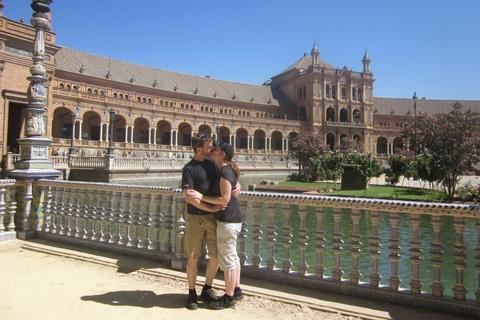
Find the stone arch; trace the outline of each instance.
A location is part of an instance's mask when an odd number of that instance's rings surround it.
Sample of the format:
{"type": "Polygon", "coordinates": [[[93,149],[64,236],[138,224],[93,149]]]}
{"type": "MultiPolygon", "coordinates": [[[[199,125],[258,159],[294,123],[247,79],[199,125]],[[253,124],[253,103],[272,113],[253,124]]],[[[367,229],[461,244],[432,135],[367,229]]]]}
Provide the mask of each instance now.
{"type": "Polygon", "coordinates": [[[254,149],[262,150],[266,150],[267,149],[266,140],[267,136],[266,132],[262,129],[256,129],[253,134],[254,139],[253,146],[254,149]]]}
{"type": "Polygon", "coordinates": [[[349,122],[348,119],[348,110],[346,108],[342,108],[340,111],[340,122],[349,122]]]}
{"type": "Polygon", "coordinates": [[[172,143],[172,138],[171,134],[172,134],[173,125],[170,121],[166,120],[161,120],[156,123],[156,142],[157,144],[166,145],[171,145],[172,143]]]}
{"type": "Polygon", "coordinates": [[[270,145],[271,150],[283,150],[283,134],[281,131],[277,130],[276,130],[271,133],[271,147],[270,145]]]}
{"type": "Polygon", "coordinates": [[[333,107],[328,107],[326,111],[326,121],[336,121],[335,110],[333,107]]]}
{"type": "Polygon", "coordinates": [[[87,110],[82,113],[81,116],[82,121],[80,130],[82,140],[93,140],[97,141],[101,140],[101,129],[103,114],[102,114],[96,110],[87,110]]]}
{"type": "Polygon", "coordinates": [[[236,142],[235,144],[238,149],[247,149],[248,147],[248,142],[249,134],[248,130],[242,127],[241,127],[236,130],[236,142]]]}
{"type": "Polygon", "coordinates": [[[231,134],[231,130],[229,127],[225,126],[220,126],[220,133],[218,138],[216,138],[220,141],[223,141],[232,145],[233,145],[230,138],[231,134]]]}
{"type": "Polygon", "coordinates": [[[388,141],[386,137],[379,137],[377,140],[377,146],[376,151],[377,149],[377,154],[387,154],[388,152],[388,141]]]}
{"type": "Polygon", "coordinates": [[[141,116],[137,116],[133,121],[133,142],[135,143],[139,143],[148,144],[149,142],[150,133],[151,121],[147,117],[141,116]]]}
{"type": "Polygon", "coordinates": [[[210,124],[199,124],[196,131],[204,133],[202,132],[204,132],[212,136],[213,128],[210,124]]]}
{"type": "Polygon", "coordinates": [[[333,150],[335,146],[335,134],[330,132],[326,134],[326,140],[325,140],[327,145],[328,145],[331,150],[333,150]]]}
{"type": "Polygon", "coordinates": [[[193,130],[193,126],[191,123],[184,121],[186,122],[180,122],[178,125],[178,145],[181,146],[191,146],[191,138],[193,130]]]}
{"type": "Polygon", "coordinates": [[[400,137],[397,137],[393,139],[393,151],[394,153],[398,153],[400,151],[405,149],[407,147],[404,144],[404,139],[400,137]]]}
{"type": "Polygon", "coordinates": [[[54,106],[52,119],[51,121],[52,133],[52,138],[58,138],[71,139],[72,135],[72,130],[71,113],[75,113],[75,109],[70,106],[63,106],[62,104],[58,104],[56,107],[54,106]]]}

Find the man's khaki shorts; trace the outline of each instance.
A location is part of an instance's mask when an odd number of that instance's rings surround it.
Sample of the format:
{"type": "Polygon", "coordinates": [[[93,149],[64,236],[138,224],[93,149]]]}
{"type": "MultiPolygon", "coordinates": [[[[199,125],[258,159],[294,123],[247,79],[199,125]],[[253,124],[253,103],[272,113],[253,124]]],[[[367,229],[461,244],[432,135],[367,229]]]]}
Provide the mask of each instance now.
{"type": "Polygon", "coordinates": [[[216,225],[216,219],[213,214],[203,215],[194,215],[187,213],[185,219],[184,253],[184,257],[190,259],[197,259],[202,255],[203,245],[203,240],[207,244],[208,254],[211,258],[217,258],[217,248],[216,225]]]}

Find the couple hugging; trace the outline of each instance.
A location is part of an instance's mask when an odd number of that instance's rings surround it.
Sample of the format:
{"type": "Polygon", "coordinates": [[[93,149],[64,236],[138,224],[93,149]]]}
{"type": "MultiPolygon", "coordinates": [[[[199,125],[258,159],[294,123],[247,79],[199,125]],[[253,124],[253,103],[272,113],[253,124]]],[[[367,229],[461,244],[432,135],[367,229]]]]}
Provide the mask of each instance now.
{"type": "Polygon", "coordinates": [[[210,258],[206,270],[206,279],[201,295],[203,301],[210,304],[214,309],[221,309],[235,307],[235,300],[243,299],[243,294],[240,288],[240,264],[236,249],[237,245],[237,237],[241,230],[242,216],[237,198],[240,192],[240,186],[238,180],[240,174],[238,166],[232,160],[234,156],[234,151],[232,146],[222,141],[213,141],[207,133],[197,133],[192,138],[192,147],[195,157],[183,168],[182,181],[182,186],[187,204],[187,211],[185,219],[184,257],[188,259],[186,269],[189,291],[187,302],[187,308],[193,310],[198,309],[198,300],[195,287],[198,269],[198,260],[202,253],[203,241],[206,243],[210,258]],[[221,297],[216,297],[211,287],[219,266],[224,273],[225,285],[225,294],[221,297]]]}

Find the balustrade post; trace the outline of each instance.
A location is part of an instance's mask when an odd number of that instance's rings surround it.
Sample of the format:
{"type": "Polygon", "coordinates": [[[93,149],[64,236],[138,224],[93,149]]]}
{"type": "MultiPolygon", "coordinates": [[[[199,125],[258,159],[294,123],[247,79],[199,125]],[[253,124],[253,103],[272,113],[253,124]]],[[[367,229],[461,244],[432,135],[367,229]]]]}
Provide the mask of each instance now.
{"type": "Polygon", "coordinates": [[[383,246],[379,243],[380,239],[379,234],[378,225],[380,218],[379,211],[372,210],[370,214],[371,224],[372,222],[372,231],[370,239],[370,254],[372,261],[372,271],[369,277],[370,281],[370,286],[374,287],[378,287],[382,278],[379,272],[378,265],[379,267],[378,260],[381,253],[380,248],[383,246]]]}
{"type": "Polygon", "coordinates": [[[105,232],[102,239],[105,243],[109,243],[112,238],[112,228],[115,224],[114,223],[114,211],[113,204],[114,192],[110,190],[109,189],[106,193],[106,201],[107,201],[105,213],[105,219],[106,223],[105,232]]]}
{"type": "Polygon", "coordinates": [[[129,192],[124,192],[124,195],[122,199],[124,202],[124,207],[122,219],[122,223],[124,227],[124,234],[122,238],[122,242],[121,242],[123,246],[128,246],[131,242],[130,232],[131,222],[131,215],[132,213],[130,209],[131,205],[131,200],[132,194],[129,192]]]}
{"type": "Polygon", "coordinates": [[[5,196],[7,189],[4,187],[0,187],[0,233],[4,232],[5,229],[4,224],[4,218],[6,210],[5,196]]]}
{"type": "Polygon", "coordinates": [[[70,233],[70,227],[72,219],[72,213],[71,200],[72,188],[66,188],[65,194],[66,193],[65,199],[62,203],[62,209],[64,213],[65,219],[65,226],[62,231],[63,235],[68,236],[70,233]]]}
{"type": "Polygon", "coordinates": [[[270,203],[269,202],[268,207],[269,220],[267,228],[268,232],[267,233],[267,242],[269,249],[269,254],[267,260],[267,270],[274,270],[276,262],[277,262],[275,258],[274,251],[275,244],[277,241],[276,239],[277,233],[275,232],[277,228],[275,225],[275,223],[276,203],[270,203]]]}
{"type": "MultiPolygon", "coordinates": [[[[183,259],[184,249],[185,224],[184,215],[185,211],[186,203],[184,198],[176,198],[177,208],[177,213],[176,223],[177,235],[176,240],[175,253],[176,259],[181,260],[183,259]]],[[[172,267],[176,268],[175,267],[172,262],[172,267]]]]}
{"type": "Polygon", "coordinates": [[[7,231],[13,231],[15,228],[15,216],[17,209],[17,203],[16,199],[17,187],[12,185],[10,193],[9,213],[9,219],[10,217],[9,223],[7,226],[7,231]]]}
{"type": "Polygon", "coordinates": [[[410,216],[410,222],[412,226],[412,235],[410,243],[411,248],[409,250],[411,257],[409,258],[412,264],[412,278],[409,283],[411,292],[415,294],[420,294],[423,286],[419,278],[421,257],[420,256],[423,251],[420,249],[421,245],[419,234],[419,228],[421,221],[421,215],[412,213],[410,216]]]}
{"type": "MultiPolygon", "coordinates": [[[[167,252],[172,252],[173,247],[172,240],[172,234],[174,217],[173,212],[173,204],[174,200],[178,201],[179,197],[175,198],[175,200],[173,196],[167,196],[165,199],[166,203],[166,207],[165,222],[164,228],[166,231],[166,240],[164,246],[164,250],[167,252]]],[[[184,212],[186,211],[182,211],[182,217],[184,217],[184,212]]],[[[186,210],[185,205],[184,205],[182,210],[186,210]]],[[[163,217],[160,213],[159,218],[163,217]]],[[[183,246],[182,248],[182,256],[183,254],[183,246]]],[[[179,198],[183,200],[185,199],[183,198],[179,198]]],[[[159,220],[160,224],[161,220],[159,220]]],[[[159,210],[161,209],[160,207],[159,210]]]]}
{"type": "Polygon", "coordinates": [[[98,195],[92,194],[93,199],[97,198],[98,199],[97,204],[97,206],[92,206],[92,214],[97,217],[96,220],[97,222],[93,237],[95,241],[101,241],[104,235],[103,233],[103,229],[106,215],[105,213],[106,211],[103,204],[104,204],[104,199],[106,195],[106,190],[101,189],[103,190],[96,191],[94,192],[98,192],[98,195]]]}
{"type": "Polygon", "coordinates": [[[85,235],[87,239],[91,240],[94,238],[95,232],[95,222],[97,219],[96,213],[96,209],[95,205],[97,192],[96,190],[86,190],[86,191],[88,195],[89,203],[85,202],[86,212],[86,220],[88,228],[87,229],[86,235],[85,235]]]}
{"type": "Polygon", "coordinates": [[[133,235],[131,243],[132,248],[138,248],[138,247],[140,243],[139,235],[140,219],[141,212],[140,211],[140,202],[142,198],[142,194],[140,193],[135,193],[133,196],[133,204],[134,210],[131,222],[133,229],[133,235]]]}
{"type": "Polygon", "coordinates": [[[463,279],[464,271],[466,266],[465,261],[467,257],[465,253],[466,247],[464,246],[463,235],[463,231],[465,227],[465,217],[454,217],[453,225],[456,233],[454,249],[454,253],[453,255],[455,259],[454,265],[456,270],[456,283],[453,289],[454,298],[458,300],[466,300],[466,293],[468,292],[465,288],[463,279]]]}
{"type": "Polygon", "coordinates": [[[292,263],[290,257],[290,250],[292,242],[291,239],[293,237],[292,232],[290,216],[291,214],[292,208],[290,204],[284,204],[283,207],[284,221],[284,225],[282,229],[283,233],[284,258],[282,264],[282,271],[288,274],[293,264],[292,263]]]}
{"type": "Polygon", "coordinates": [[[120,226],[122,223],[122,213],[123,213],[121,205],[122,195],[122,191],[117,191],[119,192],[114,192],[114,201],[116,208],[113,213],[113,218],[112,216],[114,227],[114,231],[111,239],[114,244],[119,244],[121,241],[121,230],[120,226]]]}
{"type": "Polygon", "coordinates": [[[241,201],[240,199],[239,204],[242,214],[242,223],[241,230],[238,236],[238,242],[239,246],[238,255],[240,260],[240,264],[243,266],[248,258],[245,252],[245,243],[247,238],[247,234],[248,230],[247,229],[248,225],[245,218],[247,209],[247,201],[241,201]]]}
{"type": "Polygon", "coordinates": [[[254,218],[254,222],[252,226],[253,228],[252,236],[252,240],[254,245],[254,253],[252,259],[252,267],[258,268],[262,260],[260,253],[260,244],[262,237],[263,232],[261,230],[262,226],[260,222],[261,213],[262,209],[262,203],[258,202],[253,203],[254,218]]]}
{"type": "Polygon", "coordinates": [[[325,267],[323,265],[323,252],[325,248],[324,244],[326,240],[324,236],[326,233],[324,229],[324,225],[325,207],[316,207],[316,214],[317,222],[315,234],[316,235],[315,240],[315,247],[317,254],[317,260],[315,268],[315,277],[320,279],[324,278],[325,267]]]}
{"type": "Polygon", "coordinates": [[[141,216],[139,223],[143,226],[144,234],[142,241],[142,248],[146,250],[150,248],[151,243],[150,238],[150,232],[152,225],[151,226],[152,219],[152,215],[150,211],[150,205],[153,195],[149,194],[145,194],[144,201],[144,211],[143,215],[140,211],[138,211],[140,216],[141,216]]]}
{"type": "MultiPolygon", "coordinates": [[[[153,234],[154,239],[151,244],[154,251],[160,251],[161,247],[160,236],[160,228],[162,221],[161,207],[162,201],[162,196],[160,195],[154,195],[154,199],[155,211],[152,218],[153,234]]],[[[170,221],[170,228],[169,232],[171,233],[171,218],[170,221]]],[[[170,200],[170,205],[173,200],[174,199],[170,200]]],[[[171,238],[169,234],[167,238],[171,238]]],[[[166,250],[166,252],[172,252],[167,250],[166,250]]]]}
{"type": "Polygon", "coordinates": [[[398,291],[400,284],[402,281],[398,275],[398,264],[401,257],[399,253],[402,249],[399,246],[400,241],[398,237],[398,226],[400,219],[399,212],[391,212],[389,218],[390,223],[391,227],[391,233],[389,241],[390,245],[388,248],[391,252],[389,256],[391,263],[391,275],[388,281],[389,281],[390,285],[390,289],[394,291],[398,291]]]}
{"type": "Polygon", "coordinates": [[[358,284],[362,275],[359,270],[359,259],[361,252],[360,248],[362,244],[360,241],[363,238],[360,234],[360,228],[359,226],[362,215],[360,209],[351,209],[351,217],[353,222],[353,226],[350,245],[351,243],[352,265],[352,270],[349,275],[350,275],[352,285],[353,284],[358,284]]]}
{"type": "Polygon", "coordinates": [[[88,216],[87,217],[88,211],[88,207],[86,201],[87,190],[83,189],[82,189],[80,190],[79,191],[79,196],[80,204],[79,209],[82,208],[79,212],[80,229],[77,235],[78,235],[79,238],[84,238],[86,235],[86,228],[88,216]]]}
{"type": "Polygon", "coordinates": [[[342,239],[344,235],[341,231],[341,219],[343,214],[342,212],[342,208],[337,208],[333,208],[334,226],[334,231],[332,234],[333,238],[332,242],[333,244],[333,249],[335,260],[334,267],[332,271],[333,279],[335,281],[341,281],[342,277],[344,273],[341,264],[341,254],[343,250],[342,246],[344,242],[342,239]]]}
{"type": "Polygon", "coordinates": [[[441,268],[443,264],[443,260],[441,258],[443,255],[442,249],[443,247],[440,236],[441,234],[441,226],[443,225],[443,221],[441,216],[433,216],[431,220],[431,224],[433,229],[433,239],[431,245],[432,249],[431,253],[432,257],[431,261],[434,269],[434,276],[433,283],[430,287],[432,288],[432,295],[436,297],[442,297],[443,295],[444,286],[442,285],[441,276],[441,268]]]}
{"type": "Polygon", "coordinates": [[[32,226],[33,222],[32,217],[32,204],[33,196],[32,192],[33,186],[33,180],[25,180],[24,190],[24,194],[18,195],[24,200],[22,214],[20,218],[21,220],[21,231],[17,232],[17,237],[23,240],[34,238],[36,233],[35,230],[32,230],[32,226]]]}
{"type": "Polygon", "coordinates": [[[42,204],[43,212],[43,222],[41,226],[41,230],[44,232],[52,232],[55,228],[55,220],[51,210],[51,200],[52,198],[51,187],[45,187],[43,190],[43,198],[44,200],[42,204]]]}
{"type": "Polygon", "coordinates": [[[308,231],[306,227],[306,220],[308,209],[306,206],[299,206],[298,213],[300,218],[300,222],[298,232],[298,238],[299,256],[298,271],[299,275],[304,276],[309,267],[306,261],[306,249],[308,245],[307,240],[309,239],[307,235],[308,231]]]}
{"type": "Polygon", "coordinates": [[[80,190],[71,188],[71,196],[73,199],[72,206],[71,204],[72,209],[71,213],[72,223],[71,229],[69,235],[73,237],[77,236],[78,229],[79,209],[79,204],[78,206],[79,200],[79,194],[80,190]]]}

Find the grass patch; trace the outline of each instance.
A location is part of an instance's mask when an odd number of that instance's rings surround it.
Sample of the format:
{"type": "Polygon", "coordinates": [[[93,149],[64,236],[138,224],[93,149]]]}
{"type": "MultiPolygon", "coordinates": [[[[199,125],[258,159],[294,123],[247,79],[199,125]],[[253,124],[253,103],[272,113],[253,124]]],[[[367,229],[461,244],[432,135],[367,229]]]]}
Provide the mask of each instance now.
{"type": "Polygon", "coordinates": [[[317,187],[320,189],[328,188],[334,190],[328,195],[355,197],[363,197],[387,199],[418,200],[416,201],[437,201],[445,199],[445,193],[434,190],[404,187],[396,187],[397,194],[392,186],[369,185],[368,190],[340,190],[341,184],[339,183],[336,184],[337,189],[335,189],[335,183],[317,182],[306,183],[294,181],[285,181],[283,182],[279,182],[279,185],[287,186],[312,187],[317,187]]]}

